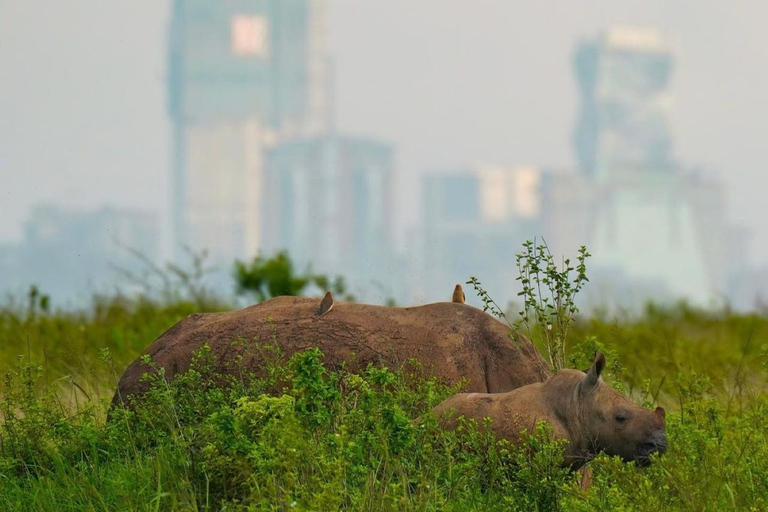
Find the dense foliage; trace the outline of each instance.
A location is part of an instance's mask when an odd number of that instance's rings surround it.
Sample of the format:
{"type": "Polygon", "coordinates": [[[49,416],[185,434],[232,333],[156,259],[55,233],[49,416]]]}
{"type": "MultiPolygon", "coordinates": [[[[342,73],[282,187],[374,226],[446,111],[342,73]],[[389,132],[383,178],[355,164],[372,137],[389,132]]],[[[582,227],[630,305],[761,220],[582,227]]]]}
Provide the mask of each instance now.
{"type": "Polygon", "coordinates": [[[576,511],[683,510],[767,510],[768,501],[768,400],[765,393],[765,349],[768,327],[766,316],[700,312],[683,306],[671,309],[649,308],[641,318],[608,319],[598,316],[577,321],[571,331],[571,365],[585,368],[595,347],[608,353],[610,382],[627,390],[637,401],[666,406],[670,452],[643,470],[604,456],[590,463],[594,473],[593,485],[585,492],[578,487],[578,477],[559,468],[561,444],[550,441],[543,425],[520,449],[495,440],[468,423],[455,432],[442,431],[427,411],[455,391],[442,384],[414,361],[402,368],[370,369],[360,374],[326,371],[315,349],[271,365],[268,380],[239,376],[226,383],[210,380],[211,352],[201,350],[191,371],[167,385],[159,372],[149,377],[153,386],[146,400],[130,411],[114,410],[105,421],[117,375],[140,350],[176,320],[200,308],[192,303],[166,304],[118,299],[97,302],[90,312],[55,313],[37,308],[0,310],[0,365],[6,377],[0,387],[0,510],[455,510],[572,510],[576,511]]]}
{"type": "Polygon", "coordinates": [[[234,278],[237,285],[238,294],[251,294],[260,302],[277,296],[295,296],[305,294],[308,287],[315,286],[320,290],[331,291],[338,297],[343,297],[347,300],[354,300],[353,296],[347,294],[345,280],[340,276],[332,278],[324,274],[313,273],[310,268],[302,273],[296,270],[293,262],[287,252],[281,251],[269,257],[261,255],[255,257],[250,262],[236,261],[234,268],[234,278]]]}

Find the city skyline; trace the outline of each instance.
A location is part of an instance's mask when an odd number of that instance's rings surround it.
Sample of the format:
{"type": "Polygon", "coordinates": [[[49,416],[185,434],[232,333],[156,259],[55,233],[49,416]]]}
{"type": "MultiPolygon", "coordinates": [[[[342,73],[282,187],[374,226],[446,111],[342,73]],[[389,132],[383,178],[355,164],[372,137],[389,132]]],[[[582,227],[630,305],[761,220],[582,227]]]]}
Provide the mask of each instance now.
{"type": "MultiPolygon", "coordinates": [[[[490,80],[481,84],[472,71],[487,72],[491,78],[500,72],[497,66],[480,67],[482,63],[470,64],[466,66],[467,81],[476,87],[480,86],[491,93],[490,98],[480,95],[464,94],[464,101],[457,103],[450,103],[450,109],[439,109],[438,99],[447,95],[439,86],[435,90],[437,99],[424,105],[416,105],[413,122],[404,117],[403,107],[414,106],[414,97],[418,98],[423,92],[424,84],[420,80],[434,80],[435,73],[430,74],[430,68],[442,69],[450,61],[445,59],[453,52],[459,62],[467,63],[460,46],[453,45],[445,48],[443,53],[435,53],[428,55],[439,59],[431,65],[426,66],[424,76],[417,73],[402,76],[404,83],[400,85],[391,85],[375,90],[368,90],[370,97],[361,110],[375,113],[379,110],[379,115],[368,115],[351,133],[356,135],[369,133],[394,143],[397,155],[396,180],[399,184],[395,187],[400,200],[398,206],[399,214],[395,222],[400,247],[410,230],[419,224],[420,196],[413,197],[419,190],[419,178],[429,168],[450,168],[475,166],[474,162],[481,162],[508,165],[532,164],[540,167],[577,169],[577,159],[573,151],[564,159],[562,149],[557,149],[565,143],[569,147],[571,140],[570,136],[563,140],[553,139],[546,142],[551,149],[547,152],[552,160],[545,158],[534,160],[528,155],[535,155],[541,142],[531,143],[528,148],[517,147],[515,134],[528,126],[533,126],[533,131],[540,130],[542,121],[547,121],[546,116],[542,119],[519,116],[506,123],[503,115],[505,110],[499,108],[499,114],[493,125],[477,127],[477,119],[488,115],[487,109],[491,100],[505,100],[503,82],[490,80]],[[446,128],[450,123],[435,124],[431,129],[425,129],[418,139],[411,132],[425,121],[424,109],[432,111],[434,123],[447,120],[449,115],[453,115],[456,120],[454,124],[462,128],[462,143],[447,144],[440,154],[435,153],[435,144],[449,136],[448,140],[456,136],[456,130],[453,134],[446,128]],[[402,131],[411,133],[405,140],[392,125],[393,119],[399,121],[402,131]],[[389,117],[381,116],[380,108],[385,106],[389,111],[389,117]],[[402,96],[404,87],[409,85],[413,94],[402,96]],[[388,100],[399,95],[402,101],[392,105],[388,100]],[[499,143],[501,135],[506,135],[507,144],[499,143]],[[473,119],[473,109],[477,111],[473,119]],[[479,151],[484,146],[486,151],[479,151]],[[476,156],[470,157],[471,152],[476,156]]],[[[339,34],[333,30],[334,23],[339,23],[338,10],[334,16],[334,9],[345,3],[330,1],[329,6],[331,25],[329,29],[330,53],[336,62],[336,82],[338,90],[333,96],[338,105],[339,117],[339,124],[342,128],[350,121],[344,121],[349,117],[348,110],[350,105],[359,102],[361,91],[366,92],[365,88],[353,90],[348,89],[350,84],[360,80],[359,76],[353,80],[349,79],[349,53],[343,45],[339,46],[337,39],[339,34]],[[347,57],[346,66],[342,57],[347,57]]],[[[679,127],[680,116],[676,104],[669,113],[671,120],[671,136],[679,150],[674,152],[682,160],[693,165],[704,165],[718,172],[726,184],[731,198],[740,191],[733,192],[733,177],[739,176],[740,171],[735,164],[739,158],[732,158],[732,165],[722,166],[702,161],[694,156],[689,158],[689,150],[685,149],[686,136],[679,127]]],[[[386,13],[379,25],[369,26],[371,33],[368,58],[379,63],[378,67],[371,62],[371,74],[378,77],[381,73],[381,68],[388,68],[384,60],[376,59],[376,55],[382,55],[385,49],[377,46],[375,35],[380,33],[381,25],[389,21],[406,24],[407,20],[393,20],[391,10],[386,13]]],[[[140,205],[141,201],[122,203],[109,199],[110,193],[101,195],[102,203],[124,205],[145,209],[166,219],[166,226],[169,209],[168,201],[171,194],[168,189],[165,197],[158,201],[154,208],[150,205],[140,205]]],[[[761,262],[761,241],[764,233],[760,228],[759,215],[747,213],[746,217],[752,222],[744,222],[756,236],[756,254],[752,257],[761,262]]],[[[686,62],[686,57],[678,48],[674,48],[675,65],[671,72],[674,95],[677,103],[687,96],[678,94],[679,69],[678,64],[686,62]]],[[[258,41],[254,42],[252,26],[247,23],[241,27],[240,33],[245,34],[239,44],[242,51],[260,51],[258,41]]],[[[155,183],[145,183],[140,187],[151,191],[149,195],[157,197],[157,185],[163,172],[159,169],[155,173],[155,183]]],[[[563,116],[566,130],[569,136],[577,119],[576,109],[572,108],[572,117],[563,116]]],[[[5,224],[0,227],[0,241],[13,241],[14,232],[5,224]]],[[[467,38],[475,29],[470,23],[466,30],[457,34],[457,39],[462,43],[468,43],[467,38]]],[[[579,40],[595,36],[596,33],[582,33],[572,40],[571,57],[574,52],[579,40]]],[[[413,64],[413,57],[407,57],[397,52],[397,44],[392,43],[392,54],[404,58],[404,66],[413,64]]],[[[547,61],[546,66],[561,65],[571,75],[573,71],[569,61],[558,63],[547,61]]],[[[450,89],[457,89],[452,94],[465,90],[469,86],[464,83],[451,83],[450,89]]],[[[424,6],[419,6],[410,14],[417,19],[424,14],[424,6]]],[[[446,29],[450,29],[451,24],[434,31],[442,38],[446,37],[446,29]]],[[[429,43],[422,46],[414,45],[413,49],[416,54],[429,48],[429,43]]],[[[727,219],[740,223],[739,215],[734,216],[730,212],[732,208],[728,208],[727,219]]],[[[562,131],[560,121],[549,123],[554,131],[562,131]]],[[[0,172],[5,172],[9,159],[3,159],[0,163],[0,172]]],[[[445,10],[456,15],[456,4],[450,3],[445,10]]],[[[81,201],[82,205],[92,208],[101,203],[91,204],[86,200],[81,201]]],[[[575,89],[569,93],[576,95],[575,81],[571,80],[567,85],[575,89]]],[[[743,209],[747,201],[737,201],[735,207],[743,209]]],[[[352,5],[345,8],[352,11],[352,15],[360,15],[352,5]]],[[[518,92],[515,87],[507,96],[517,96],[518,92]]],[[[403,37],[407,40],[412,40],[413,34],[405,33],[403,37]]],[[[516,45],[507,49],[512,53],[519,50],[516,45]]],[[[488,53],[493,55],[498,48],[489,48],[488,53]]],[[[525,71],[532,68],[517,67],[516,71],[525,71]]],[[[525,81],[526,77],[523,72],[517,76],[525,81]]],[[[671,40],[677,41],[676,34],[670,34],[671,40]]],[[[71,196],[77,197],[81,192],[76,190],[71,196]]],[[[535,105],[541,98],[532,98],[535,105]]],[[[375,7],[381,15],[382,6],[375,7]]],[[[8,148],[0,145],[0,151],[4,151],[8,148]]],[[[18,162],[18,152],[12,160],[18,162]]],[[[505,7],[497,6],[496,8],[503,11],[505,7]]],[[[558,91],[561,96],[565,95],[565,91],[558,91]]],[[[53,202],[50,199],[36,202],[53,202]]],[[[37,203],[30,201],[28,206],[37,203]]],[[[7,129],[1,123],[0,128],[7,129]]],[[[127,199],[124,194],[121,200],[127,199]]],[[[23,176],[19,181],[24,182],[23,176]]]]}

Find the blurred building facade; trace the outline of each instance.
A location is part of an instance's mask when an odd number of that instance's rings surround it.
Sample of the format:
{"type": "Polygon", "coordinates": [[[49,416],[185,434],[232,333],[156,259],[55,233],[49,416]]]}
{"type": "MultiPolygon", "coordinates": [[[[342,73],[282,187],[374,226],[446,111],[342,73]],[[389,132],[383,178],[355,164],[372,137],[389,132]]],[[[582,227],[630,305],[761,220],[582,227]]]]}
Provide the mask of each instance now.
{"type": "Polygon", "coordinates": [[[423,178],[423,209],[424,221],[422,274],[424,278],[418,281],[422,287],[412,291],[411,295],[427,301],[449,300],[453,284],[466,282],[470,276],[476,276],[495,297],[507,297],[510,283],[514,283],[517,274],[515,255],[523,242],[541,234],[541,197],[542,173],[540,169],[526,166],[476,166],[471,168],[430,173],[423,178]]]}
{"type": "Polygon", "coordinates": [[[427,176],[424,181],[424,267],[430,275],[424,296],[431,299],[435,290],[443,290],[474,275],[494,289],[502,304],[516,296],[515,256],[524,240],[543,236],[554,255],[576,255],[580,245],[586,245],[592,256],[588,263],[590,283],[586,290],[592,305],[636,308],[649,300],[666,301],[687,298],[697,305],[711,305],[722,300],[728,286],[727,240],[732,230],[725,220],[725,188],[712,172],[683,166],[675,157],[672,132],[670,83],[673,60],[671,48],[664,36],[656,30],[616,28],[576,47],[575,64],[580,93],[580,107],[574,130],[574,148],[579,166],[573,171],[503,167],[489,167],[427,176]]]}
{"type": "Polygon", "coordinates": [[[594,228],[591,238],[592,265],[596,271],[595,288],[600,294],[617,298],[619,302],[634,304],[651,300],[672,300],[686,297],[698,305],[709,305],[722,298],[725,288],[724,240],[728,229],[723,216],[725,202],[723,185],[715,180],[710,180],[698,173],[680,170],[670,175],[630,179],[598,185],[594,228]]]}
{"type": "Polygon", "coordinates": [[[208,0],[174,0],[169,35],[169,107],[173,128],[172,228],[176,253],[186,247],[195,252],[207,250],[214,261],[228,267],[234,259],[254,257],[260,247],[261,183],[265,150],[283,138],[325,130],[329,116],[326,85],[328,81],[324,29],[324,3],[320,0],[281,0],[212,2],[208,0]]]}
{"type": "Polygon", "coordinates": [[[655,29],[614,28],[595,40],[581,43],[577,48],[574,61],[579,90],[580,108],[574,132],[575,151],[580,170],[594,179],[609,179],[625,173],[670,172],[674,171],[673,142],[670,120],[672,103],[669,86],[673,62],[671,48],[663,35],[655,29]]]}
{"type": "MultiPolygon", "coordinates": [[[[95,293],[116,291],[123,274],[136,274],[147,269],[144,261],[155,261],[159,257],[160,235],[157,216],[148,213],[110,208],[84,212],[64,210],[55,206],[37,206],[25,224],[23,239],[19,245],[0,247],[0,289],[18,293],[34,284],[53,297],[55,303],[73,302],[82,303],[95,293]]],[[[126,286],[132,285],[123,281],[126,286]]]]}
{"type": "MultiPolygon", "coordinates": [[[[673,59],[669,44],[660,32],[646,29],[617,28],[608,31],[597,39],[580,45],[575,54],[576,71],[580,86],[581,105],[573,139],[582,181],[565,193],[569,202],[582,205],[578,211],[552,204],[560,217],[574,215],[580,220],[564,241],[563,249],[573,251],[574,232],[591,249],[595,293],[629,304],[686,297],[701,305],[707,305],[721,298],[725,288],[724,240],[727,236],[724,187],[717,178],[703,171],[685,167],[675,159],[670,117],[672,102],[669,88],[673,59]]],[[[560,234],[569,220],[552,219],[560,234]]]]}
{"type": "Polygon", "coordinates": [[[391,145],[371,139],[329,133],[325,135],[287,139],[269,150],[265,159],[262,203],[265,213],[262,224],[263,249],[267,254],[285,249],[300,267],[311,266],[313,271],[342,274],[349,282],[363,287],[389,280],[394,253],[392,244],[393,208],[394,151],[391,145]]]}

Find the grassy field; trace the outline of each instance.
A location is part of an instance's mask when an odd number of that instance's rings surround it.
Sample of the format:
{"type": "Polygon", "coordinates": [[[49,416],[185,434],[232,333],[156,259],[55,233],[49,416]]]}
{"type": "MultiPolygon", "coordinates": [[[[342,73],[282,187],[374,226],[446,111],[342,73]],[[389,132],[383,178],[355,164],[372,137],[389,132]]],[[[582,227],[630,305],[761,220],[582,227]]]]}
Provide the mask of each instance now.
{"type": "Polygon", "coordinates": [[[524,447],[517,449],[488,437],[469,423],[457,432],[442,432],[430,418],[419,427],[412,421],[457,390],[443,387],[415,362],[402,369],[371,369],[360,375],[325,371],[315,350],[296,356],[288,364],[273,367],[270,380],[234,380],[225,387],[209,381],[205,370],[212,356],[203,350],[194,369],[168,386],[157,379],[146,402],[134,411],[121,413],[106,424],[108,403],[120,372],[141,350],[172,324],[190,313],[222,306],[118,299],[98,299],[89,310],[78,313],[50,313],[38,307],[0,309],[0,448],[0,510],[252,510],[256,511],[413,510],[719,511],[724,510],[768,510],[768,401],[766,393],[768,322],[766,314],[706,313],[682,306],[666,309],[650,307],[639,317],[579,319],[569,334],[569,365],[584,369],[596,348],[608,356],[607,379],[642,404],[666,406],[670,450],[650,467],[642,469],[602,456],[590,463],[594,473],[593,485],[583,492],[574,476],[558,467],[562,446],[548,439],[546,429],[532,433],[524,447]],[[279,393],[268,392],[276,380],[290,384],[279,393]]]}

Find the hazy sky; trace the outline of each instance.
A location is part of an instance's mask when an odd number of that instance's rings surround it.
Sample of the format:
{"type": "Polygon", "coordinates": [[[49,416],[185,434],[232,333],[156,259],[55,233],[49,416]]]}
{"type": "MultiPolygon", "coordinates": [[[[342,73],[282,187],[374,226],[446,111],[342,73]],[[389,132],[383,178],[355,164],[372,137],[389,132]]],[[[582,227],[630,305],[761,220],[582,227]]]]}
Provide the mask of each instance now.
{"type": "MultiPolygon", "coordinates": [[[[571,136],[577,104],[571,56],[576,42],[614,24],[656,26],[669,34],[676,56],[673,84],[676,152],[682,162],[716,170],[728,185],[730,219],[754,230],[754,257],[759,263],[768,260],[768,210],[766,206],[768,127],[768,2],[753,0],[533,1],[485,0],[330,0],[328,33],[331,53],[336,60],[338,121],[341,130],[377,136],[396,144],[399,184],[411,185],[401,199],[400,226],[417,221],[418,178],[423,169],[460,166],[474,162],[527,163],[568,168],[574,165],[571,136]]],[[[167,218],[169,191],[169,129],[165,98],[166,30],[171,0],[0,0],[0,242],[20,239],[22,223],[33,204],[48,201],[79,208],[93,208],[108,203],[156,211],[167,218]]]]}

